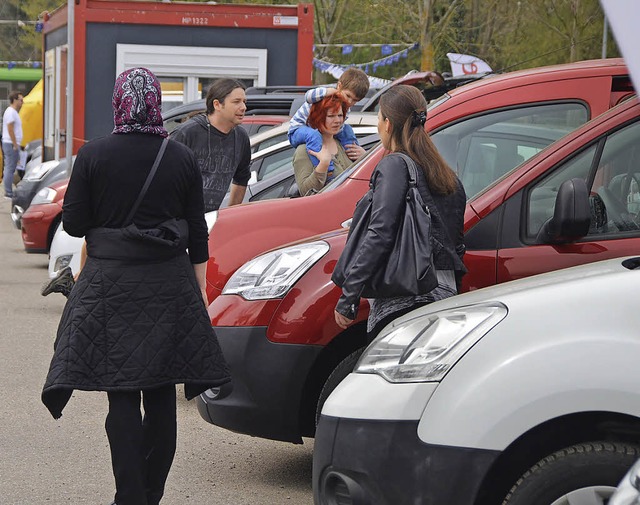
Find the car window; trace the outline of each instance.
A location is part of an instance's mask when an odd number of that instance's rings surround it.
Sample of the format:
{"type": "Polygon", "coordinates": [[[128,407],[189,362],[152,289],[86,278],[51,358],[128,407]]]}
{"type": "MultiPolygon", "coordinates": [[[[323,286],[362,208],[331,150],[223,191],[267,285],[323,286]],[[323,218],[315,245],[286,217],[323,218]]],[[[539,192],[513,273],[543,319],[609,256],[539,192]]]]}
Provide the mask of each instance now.
{"type": "Polygon", "coordinates": [[[552,217],[554,211],[556,195],[560,186],[564,181],[577,177],[584,178],[590,191],[591,223],[588,236],[597,236],[608,235],[613,239],[617,234],[640,230],[640,146],[637,141],[640,136],[640,123],[636,122],[621,129],[607,137],[597,165],[594,161],[599,143],[595,143],[583,152],[563,164],[550,175],[538,182],[530,191],[527,202],[527,234],[529,238],[535,237],[545,221],[552,217]]]}
{"type": "MultiPolygon", "coordinates": [[[[289,171],[293,172],[293,156],[295,151],[293,147],[289,146],[278,151],[264,156],[263,160],[257,174],[257,180],[262,181],[274,175],[289,171]]],[[[361,144],[366,150],[377,142],[378,137],[370,134],[368,128],[356,128],[355,133],[358,138],[362,139],[361,144]]],[[[286,141],[287,137],[287,133],[283,133],[275,138],[278,142],[286,141]]],[[[264,148],[266,142],[270,142],[274,139],[269,139],[260,144],[260,148],[264,148]]],[[[347,171],[352,171],[349,167],[347,171]]]]}
{"type": "Polygon", "coordinates": [[[527,234],[530,238],[534,238],[538,233],[544,223],[553,215],[556,197],[560,186],[564,181],[574,178],[581,178],[587,180],[595,155],[597,146],[595,144],[567,162],[559,169],[533,187],[529,193],[527,227],[527,234]]]}
{"type": "Polygon", "coordinates": [[[258,126],[256,133],[260,133],[267,130],[272,129],[274,125],[270,124],[263,124],[258,126]]]}
{"type": "Polygon", "coordinates": [[[372,146],[368,148],[366,154],[359,160],[355,162],[343,172],[336,177],[323,188],[319,192],[327,192],[331,191],[339,186],[355,172],[362,163],[364,163],[373,152],[378,150],[373,148],[376,147],[382,143],[378,142],[372,146]]]}
{"type": "Polygon", "coordinates": [[[514,108],[475,116],[444,128],[432,134],[432,139],[440,153],[451,167],[456,171],[464,186],[468,199],[473,198],[516,167],[558,139],[585,123],[588,119],[588,112],[585,106],[579,103],[558,103],[514,108]]]}
{"type": "Polygon", "coordinates": [[[294,180],[293,176],[287,178],[257,194],[250,199],[251,202],[285,197],[294,180]]]}
{"type": "Polygon", "coordinates": [[[163,125],[167,132],[171,133],[179,127],[183,123],[192,117],[203,112],[203,110],[197,110],[193,111],[188,111],[165,120],[164,121],[163,125]]]}
{"type": "Polygon", "coordinates": [[[168,133],[172,132],[179,127],[186,118],[188,114],[184,114],[184,115],[173,118],[164,122],[164,126],[168,133]]]}
{"type": "Polygon", "coordinates": [[[286,170],[290,170],[293,171],[292,162],[294,151],[293,147],[288,147],[275,152],[269,155],[264,156],[260,169],[257,175],[257,179],[260,181],[286,170]]]}
{"type": "MultiPolygon", "coordinates": [[[[254,145],[252,148],[252,152],[256,152],[258,151],[287,140],[287,134],[285,131],[284,133],[274,136],[254,145]]],[[[272,129],[272,126],[268,127],[272,129]]]]}

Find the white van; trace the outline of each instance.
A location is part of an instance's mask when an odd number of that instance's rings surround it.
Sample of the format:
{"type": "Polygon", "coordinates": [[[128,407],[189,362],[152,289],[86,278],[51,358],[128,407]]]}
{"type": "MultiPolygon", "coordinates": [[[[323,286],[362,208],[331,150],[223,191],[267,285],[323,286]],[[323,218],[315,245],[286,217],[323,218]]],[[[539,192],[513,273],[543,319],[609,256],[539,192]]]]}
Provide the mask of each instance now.
{"type": "Polygon", "coordinates": [[[316,505],[358,504],[395,505],[604,505],[640,453],[640,256],[600,262],[540,275],[457,296],[418,309],[392,322],[367,348],[351,374],[337,387],[324,405],[316,434],[313,465],[314,498],[316,505]]]}

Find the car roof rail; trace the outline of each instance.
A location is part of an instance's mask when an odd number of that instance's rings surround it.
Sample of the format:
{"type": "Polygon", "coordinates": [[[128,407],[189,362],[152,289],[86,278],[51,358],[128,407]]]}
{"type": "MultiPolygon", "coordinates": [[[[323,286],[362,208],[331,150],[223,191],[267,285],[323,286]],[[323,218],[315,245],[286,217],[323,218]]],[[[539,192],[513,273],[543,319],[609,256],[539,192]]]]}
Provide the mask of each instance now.
{"type": "Polygon", "coordinates": [[[454,77],[446,76],[442,85],[434,86],[427,86],[422,89],[423,95],[427,101],[430,101],[438,98],[449,91],[468,83],[476,81],[491,75],[490,73],[479,73],[477,74],[468,74],[454,77]]]}
{"type": "Polygon", "coordinates": [[[261,95],[283,93],[298,93],[302,94],[316,86],[281,85],[273,85],[271,86],[254,86],[248,87],[244,92],[248,95],[261,95]]]}

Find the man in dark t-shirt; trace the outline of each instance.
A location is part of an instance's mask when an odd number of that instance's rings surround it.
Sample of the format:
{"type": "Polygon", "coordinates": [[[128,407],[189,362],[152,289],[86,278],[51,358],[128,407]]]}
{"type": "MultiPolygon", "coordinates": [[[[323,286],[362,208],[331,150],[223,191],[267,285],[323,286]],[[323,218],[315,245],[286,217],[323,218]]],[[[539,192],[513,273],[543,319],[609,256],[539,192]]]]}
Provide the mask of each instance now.
{"type": "Polygon", "coordinates": [[[250,177],[251,150],[248,135],[244,129],[240,127],[246,110],[246,97],[243,84],[233,79],[220,79],[213,83],[206,96],[206,113],[199,114],[190,119],[172,134],[171,138],[188,146],[194,153],[202,175],[205,207],[206,212],[217,210],[231,185],[229,205],[242,203],[250,177]]]}

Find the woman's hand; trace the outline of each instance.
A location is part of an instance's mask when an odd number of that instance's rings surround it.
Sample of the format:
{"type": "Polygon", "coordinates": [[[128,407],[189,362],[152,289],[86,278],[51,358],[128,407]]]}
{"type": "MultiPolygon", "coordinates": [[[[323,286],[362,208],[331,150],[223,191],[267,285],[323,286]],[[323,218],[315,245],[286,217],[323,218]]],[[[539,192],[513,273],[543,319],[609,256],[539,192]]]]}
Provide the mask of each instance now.
{"type": "Polygon", "coordinates": [[[316,167],[316,171],[321,172],[326,172],[330,163],[332,159],[332,155],[329,150],[325,143],[323,143],[322,148],[320,152],[316,152],[308,149],[308,153],[312,156],[315,156],[318,160],[320,164],[316,167]]]}
{"type": "Polygon", "coordinates": [[[364,148],[357,144],[346,144],[345,149],[346,153],[350,160],[354,161],[360,158],[366,152],[364,148]]]}
{"type": "Polygon", "coordinates": [[[201,288],[201,295],[203,299],[205,306],[206,307],[208,308],[209,304],[208,296],[207,295],[206,288],[201,288]]]}
{"type": "Polygon", "coordinates": [[[334,310],[334,314],[335,320],[337,325],[343,329],[346,329],[353,321],[353,320],[346,317],[338,312],[334,310]]]}

